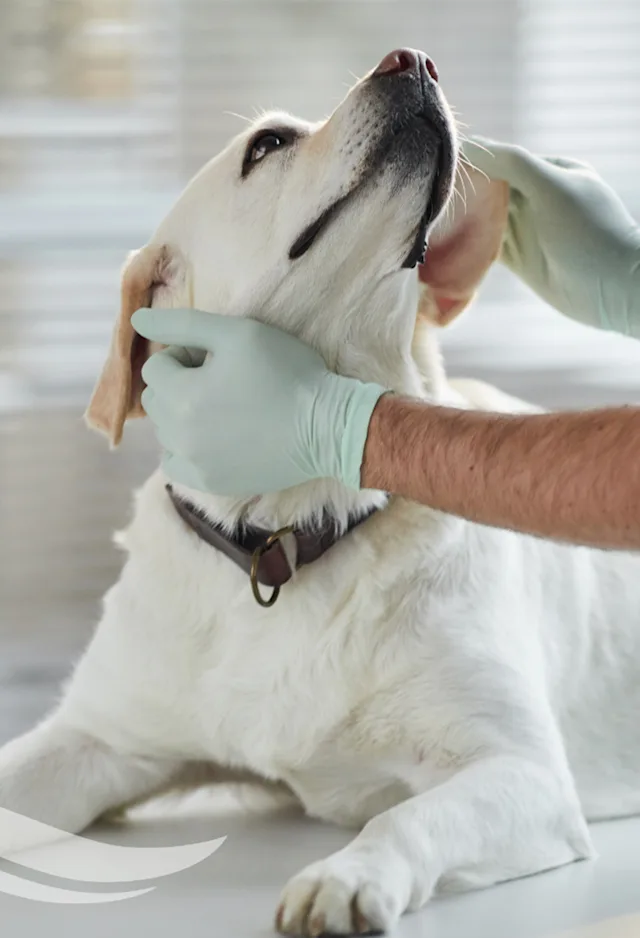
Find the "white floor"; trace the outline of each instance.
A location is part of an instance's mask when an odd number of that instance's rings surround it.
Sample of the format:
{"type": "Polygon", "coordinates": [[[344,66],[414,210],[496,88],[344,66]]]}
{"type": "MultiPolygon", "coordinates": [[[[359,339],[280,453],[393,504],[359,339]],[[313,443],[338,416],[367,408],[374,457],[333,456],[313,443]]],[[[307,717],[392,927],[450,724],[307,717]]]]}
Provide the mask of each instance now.
{"type": "MultiPolygon", "coordinates": [[[[95,831],[92,836],[112,843],[141,846],[191,843],[226,836],[226,841],[213,856],[189,870],[157,881],[154,891],[140,897],[104,905],[54,905],[0,895],[0,918],[4,935],[42,935],[73,938],[89,934],[97,938],[118,935],[128,938],[147,935],[162,938],[186,933],[192,938],[228,936],[235,938],[262,938],[269,934],[278,894],[288,877],[309,862],[342,846],[349,835],[289,813],[242,817],[213,810],[191,818],[158,817],[95,831]]],[[[593,831],[601,856],[597,862],[577,864],[561,870],[477,893],[434,900],[424,911],[404,918],[396,933],[401,938],[544,938],[569,933],[586,938],[636,938],[640,933],[640,915],[622,923],[618,920],[640,912],[640,820],[600,825],[593,831]],[[598,925],[597,930],[586,929],[587,924],[598,925]]],[[[56,886],[73,887],[73,883],[30,873],[29,878],[56,886]]],[[[20,873],[19,867],[0,863],[0,872],[20,873]]]]}

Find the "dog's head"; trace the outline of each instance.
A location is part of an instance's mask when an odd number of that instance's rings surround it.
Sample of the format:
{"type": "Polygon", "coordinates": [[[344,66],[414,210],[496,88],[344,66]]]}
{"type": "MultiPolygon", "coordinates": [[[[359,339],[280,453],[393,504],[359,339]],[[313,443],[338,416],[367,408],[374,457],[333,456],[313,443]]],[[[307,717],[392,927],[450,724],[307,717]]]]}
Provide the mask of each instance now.
{"type": "Polygon", "coordinates": [[[122,306],[109,357],[88,409],[88,421],[119,443],[125,419],[141,415],[141,368],[152,349],[134,333],[129,319],[138,307],[152,305],[169,309],[193,306],[230,315],[251,316],[277,325],[315,345],[335,370],[357,372],[348,355],[358,360],[379,341],[388,348],[400,334],[408,349],[413,329],[406,299],[415,308],[415,267],[422,261],[426,242],[433,230],[433,254],[420,270],[425,289],[421,309],[429,318],[445,323],[466,304],[498,250],[506,206],[503,191],[478,177],[465,187],[468,202],[433,228],[449,202],[455,178],[457,154],[455,129],[432,62],[422,53],[404,49],[387,55],[377,68],[356,85],[328,120],[313,125],[279,112],[267,115],[238,137],[194,178],[149,244],[130,258],[123,276],[122,306]]]}

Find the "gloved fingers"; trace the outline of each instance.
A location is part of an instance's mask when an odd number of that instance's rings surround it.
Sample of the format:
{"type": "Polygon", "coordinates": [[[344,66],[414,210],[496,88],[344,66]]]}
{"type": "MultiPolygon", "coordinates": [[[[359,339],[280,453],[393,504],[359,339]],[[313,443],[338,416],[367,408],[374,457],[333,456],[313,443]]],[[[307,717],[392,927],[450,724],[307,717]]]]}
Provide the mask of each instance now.
{"type": "Polygon", "coordinates": [[[488,138],[475,135],[462,143],[462,154],[465,160],[493,180],[503,180],[513,185],[518,175],[518,161],[523,155],[528,155],[525,149],[514,144],[501,143],[488,138]]]}
{"type": "Polygon", "coordinates": [[[156,436],[163,449],[174,452],[178,450],[183,451],[187,448],[185,430],[185,424],[179,412],[172,405],[172,401],[161,394],[157,394],[151,388],[146,388],[141,395],[141,403],[146,415],[153,425],[156,436]]]}
{"type": "MultiPolygon", "coordinates": [[[[545,158],[537,156],[520,145],[501,143],[480,136],[475,136],[463,144],[463,152],[466,159],[492,179],[506,181],[512,189],[519,191],[528,199],[539,197],[546,182],[553,184],[557,178],[557,171],[562,165],[562,158],[545,158]]],[[[565,161],[572,164],[572,168],[577,168],[576,161],[565,161]]]]}
{"type": "Polygon", "coordinates": [[[162,399],[151,387],[146,387],[141,394],[141,404],[146,415],[156,427],[161,423],[161,419],[164,413],[165,409],[162,403],[162,399]]]}
{"type": "Polygon", "coordinates": [[[197,348],[190,348],[173,345],[166,347],[165,351],[185,368],[194,368],[201,367],[204,363],[208,354],[205,350],[197,348]]]}
{"type": "Polygon", "coordinates": [[[144,364],[141,372],[142,378],[147,386],[160,390],[166,385],[175,386],[191,369],[191,365],[186,369],[183,361],[187,360],[186,349],[177,349],[177,347],[168,347],[152,355],[144,364]]]}
{"type": "Polygon", "coordinates": [[[546,163],[556,166],[562,169],[595,172],[594,168],[589,164],[583,161],[563,157],[551,156],[542,157],[546,163]]]}
{"type": "Polygon", "coordinates": [[[223,343],[233,331],[233,325],[238,323],[233,317],[222,316],[194,309],[171,310],[143,308],[134,313],[131,321],[134,328],[138,333],[146,338],[164,345],[203,349],[212,352],[223,343]]]}
{"type": "Polygon", "coordinates": [[[501,262],[508,268],[517,274],[521,271],[522,265],[522,252],[518,243],[512,239],[506,239],[503,243],[500,258],[501,262]]]}

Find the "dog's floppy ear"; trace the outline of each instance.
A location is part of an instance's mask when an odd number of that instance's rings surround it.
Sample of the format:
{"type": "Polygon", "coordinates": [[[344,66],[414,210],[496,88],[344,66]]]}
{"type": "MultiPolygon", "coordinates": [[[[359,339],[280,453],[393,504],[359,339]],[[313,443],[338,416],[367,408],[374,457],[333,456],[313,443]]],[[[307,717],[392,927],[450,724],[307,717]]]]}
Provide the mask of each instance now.
{"type": "Polygon", "coordinates": [[[114,447],[121,441],[125,420],[144,416],[141,400],[143,385],[141,374],[143,365],[155,347],[136,333],[130,319],[138,308],[152,306],[154,288],[168,284],[172,257],[170,249],[162,245],[149,245],[130,255],[123,271],[121,294],[121,308],[114,330],[109,354],[92,396],[85,418],[89,426],[106,434],[114,447]]]}
{"type": "Polygon", "coordinates": [[[507,183],[490,180],[482,173],[466,163],[459,166],[455,193],[447,209],[430,234],[425,263],[419,267],[419,277],[422,285],[419,314],[430,321],[442,326],[446,325],[468,305],[492,263],[499,255],[507,223],[509,188],[507,183]]]}

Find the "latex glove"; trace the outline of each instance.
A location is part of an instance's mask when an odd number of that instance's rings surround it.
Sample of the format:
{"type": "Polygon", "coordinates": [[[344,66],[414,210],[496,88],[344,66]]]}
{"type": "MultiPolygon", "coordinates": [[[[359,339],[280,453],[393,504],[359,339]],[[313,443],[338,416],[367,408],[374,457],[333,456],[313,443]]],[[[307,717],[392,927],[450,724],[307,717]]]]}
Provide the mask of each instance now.
{"type": "Polygon", "coordinates": [[[511,189],[508,226],[500,259],[542,298],[559,311],[586,324],[640,337],[640,229],[616,194],[593,169],[584,163],[558,158],[541,158],[520,147],[475,137],[464,145],[464,156],[492,179],[506,181],[511,189]]]}
{"type": "Polygon", "coordinates": [[[197,310],[140,310],[134,314],[132,325],[143,337],[172,347],[155,354],[145,363],[142,374],[147,385],[141,400],[166,452],[162,466],[169,478],[195,489],[222,495],[249,496],[280,490],[321,477],[334,477],[353,489],[360,489],[360,473],[370,416],[384,388],[338,376],[328,371],[320,355],[290,335],[252,320],[219,316],[197,310]],[[187,351],[186,347],[210,354],[187,351]]]}

